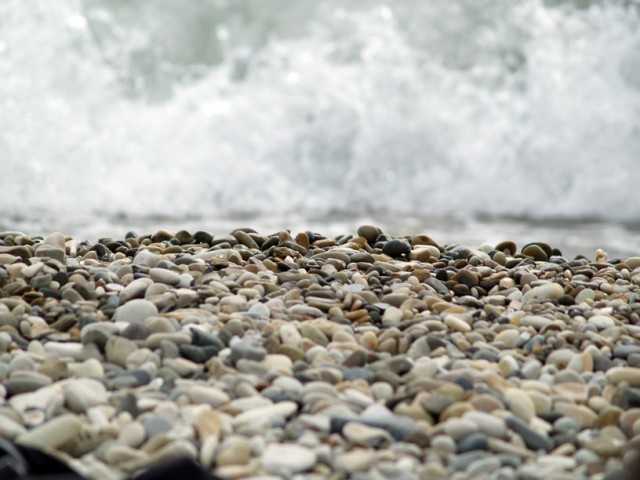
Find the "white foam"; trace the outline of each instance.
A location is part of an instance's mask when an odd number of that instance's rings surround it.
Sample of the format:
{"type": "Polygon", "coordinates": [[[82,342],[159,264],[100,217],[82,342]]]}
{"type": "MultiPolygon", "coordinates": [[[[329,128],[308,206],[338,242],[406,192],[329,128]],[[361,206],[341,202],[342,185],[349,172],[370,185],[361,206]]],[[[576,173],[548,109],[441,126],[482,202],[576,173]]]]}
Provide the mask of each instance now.
{"type": "Polygon", "coordinates": [[[187,5],[182,1],[148,2],[66,2],[6,0],[0,4],[0,158],[1,220],[27,216],[62,222],[113,215],[232,216],[241,214],[310,216],[339,211],[350,213],[393,212],[513,215],[536,217],[597,217],[634,222],[639,220],[637,187],[640,177],[640,17],[637,7],[614,1],[577,10],[568,2],[490,0],[362,2],[283,0],[277,2],[215,1],[187,5]]]}

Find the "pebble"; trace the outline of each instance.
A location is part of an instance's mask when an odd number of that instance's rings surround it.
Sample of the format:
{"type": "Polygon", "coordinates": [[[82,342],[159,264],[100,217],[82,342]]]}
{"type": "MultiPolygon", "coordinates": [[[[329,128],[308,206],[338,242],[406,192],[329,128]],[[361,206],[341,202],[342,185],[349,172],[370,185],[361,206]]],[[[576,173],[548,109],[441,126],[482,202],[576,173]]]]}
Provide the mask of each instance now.
{"type": "Polygon", "coordinates": [[[46,449],[51,448],[51,449],[62,448],[68,445],[80,436],[83,430],[83,423],[76,415],[70,414],[65,414],[54,418],[43,424],[17,437],[16,441],[20,444],[36,448],[46,449]]]}
{"type": "Polygon", "coordinates": [[[460,332],[467,332],[471,331],[471,326],[463,320],[458,317],[454,315],[447,315],[444,320],[445,324],[453,330],[460,332]]]}
{"type": "Polygon", "coordinates": [[[512,412],[527,423],[536,415],[536,410],[535,405],[531,398],[526,391],[515,388],[508,388],[504,393],[505,398],[507,405],[512,412]]]}
{"type": "Polygon", "coordinates": [[[179,274],[170,270],[161,268],[151,268],[149,272],[149,276],[151,280],[155,282],[174,286],[179,284],[181,279],[179,274]]]}
{"type": "Polygon", "coordinates": [[[556,283],[546,283],[546,284],[535,287],[524,294],[522,299],[523,303],[526,303],[534,301],[542,303],[543,302],[560,298],[564,293],[563,287],[556,283]]]}
{"type": "Polygon", "coordinates": [[[124,367],[126,365],[126,361],[129,356],[138,349],[137,345],[132,341],[126,338],[114,335],[109,338],[105,345],[105,354],[108,361],[124,367]]]}
{"type": "Polygon", "coordinates": [[[634,386],[636,387],[640,386],[640,368],[632,367],[615,367],[609,369],[606,373],[607,380],[613,384],[618,384],[622,382],[627,382],[630,386],[634,386]]]}
{"type": "Polygon", "coordinates": [[[525,443],[527,447],[535,451],[541,449],[549,452],[553,447],[553,443],[551,439],[544,435],[534,430],[523,421],[513,416],[508,416],[506,419],[506,426],[520,435],[525,443]]]}
{"type": "Polygon", "coordinates": [[[143,237],[129,232],[124,240],[102,239],[91,245],[56,233],[43,238],[10,231],[0,232],[0,435],[49,450],[91,478],[126,478],[177,454],[194,459],[222,478],[488,478],[587,478],[621,470],[640,432],[640,304],[639,257],[611,260],[600,250],[594,258],[565,259],[544,242],[529,243],[518,254],[512,241],[472,248],[439,244],[427,235],[394,237],[366,224],[352,234],[329,238],[313,232],[278,232],[266,235],[244,228],[227,235],[161,230],[143,237]]]}
{"type": "Polygon", "coordinates": [[[65,403],[70,410],[76,413],[86,413],[88,409],[94,406],[103,405],[108,403],[108,393],[103,383],[97,380],[89,378],[80,378],[78,379],[71,379],[64,385],[65,403]]]}
{"type": "Polygon", "coordinates": [[[142,322],[146,319],[153,316],[158,315],[158,309],[154,304],[147,300],[141,299],[134,299],[115,309],[114,318],[115,321],[131,323],[134,322],[142,322]]]}
{"type": "Polygon", "coordinates": [[[505,436],[507,429],[504,420],[500,418],[487,413],[475,410],[464,413],[463,418],[476,424],[480,431],[484,432],[486,434],[494,437],[501,438],[505,436]]]}
{"type": "Polygon", "coordinates": [[[316,455],[313,450],[294,444],[269,444],[261,457],[261,465],[269,472],[277,474],[287,474],[303,472],[310,469],[316,462],[316,455]]]}
{"type": "Polygon", "coordinates": [[[503,344],[507,348],[515,348],[520,342],[520,334],[518,330],[514,329],[508,329],[502,331],[494,337],[494,342],[499,342],[503,344]]]}

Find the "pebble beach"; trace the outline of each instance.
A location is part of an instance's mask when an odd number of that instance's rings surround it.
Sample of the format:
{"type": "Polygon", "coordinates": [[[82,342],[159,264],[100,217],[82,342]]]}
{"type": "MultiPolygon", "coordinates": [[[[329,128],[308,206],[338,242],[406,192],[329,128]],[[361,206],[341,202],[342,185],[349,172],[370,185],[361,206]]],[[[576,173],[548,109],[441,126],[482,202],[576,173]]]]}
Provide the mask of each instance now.
{"type": "Polygon", "coordinates": [[[290,479],[625,479],[640,447],[640,257],[610,258],[602,249],[569,258],[543,241],[520,246],[511,241],[473,246],[440,243],[425,233],[395,238],[370,224],[331,238],[315,232],[260,233],[245,227],[220,236],[206,232],[166,231],[86,242],[57,233],[37,237],[14,231],[0,232],[0,436],[51,453],[89,479],[118,480],[133,476],[163,460],[178,456],[191,458],[222,479],[290,479]]]}

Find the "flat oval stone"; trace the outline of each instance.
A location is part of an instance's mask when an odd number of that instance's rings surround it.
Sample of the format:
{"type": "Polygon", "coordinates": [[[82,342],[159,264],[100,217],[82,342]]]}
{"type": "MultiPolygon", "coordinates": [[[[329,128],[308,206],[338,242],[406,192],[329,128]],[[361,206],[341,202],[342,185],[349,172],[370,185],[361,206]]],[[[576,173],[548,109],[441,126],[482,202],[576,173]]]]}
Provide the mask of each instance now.
{"type": "Polygon", "coordinates": [[[508,388],[504,394],[507,405],[511,411],[526,422],[528,422],[536,415],[535,405],[526,391],[515,388],[508,388]]]}
{"type": "Polygon", "coordinates": [[[256,422],[270,422],[274,419],[282,419],[288,417],[297,411],[298,407],[296,403],[289,401],[284,401],[273,405],[256,408],[240,414],[233,419],[234,425],[238,425],[256,422]]]}
{"type": "Polygon", "coordinates": [[[495,336],[494,342],[499,342],[505,345],[506,348],[515,348],[520,342],[520,333],[517,329],[511,328],[502,331],[495,336]]]}
{"type": "Polygon", "coordinates": [[[591,325],[593,325],[599,330],[603,330],[615,326],[615,322],[613,318],[605,315],[595,315],[591,317],[590,316],[587,322],[591,325]]]}
{"type": "Polygon", "coordinates": [[[299,445],[286,443],[287,444],[270,444],[264,452],[261,458],[261,463],[264,469],[273,473],[282,473],[287,474],[303,472],[310,469],[316,463],[316,455],[314,451],[308,448],[299,445]]]}
{"type": "Polygon", "coordinates": [[[125,287],[119,294],[120,302],[124,304],[132,299],[145,297],[144,295],[148,287],[154,283],[150,278],[143,277],[134,280],[125,287]]]}
{"type": "Polygon", "coordinates": [[[634,387],[640,387],[640,368],[630,367],[615,367],[610,369],[606,373],[606,377],[609,382],[615,385],[622,382],[625,382],[634,387]]]}
{"type": "Polygon", "coordinates": [[[466,322],[460,318],[456,316],[452,315],[446,315],[444,319],[444,323],[453,330],[460,332],[471,332],[471,326],[466,322]]]}
{"type": "Polygon", "coordinates": [[[479,432],[474,432],[467,435],[463,438],[458,441],[457,448],[457,453],[465,453],[477,450],[481,450],[483,451],[488,449],[488,440],[486,434],[479,432]]]}
{"type": "Polygon", "coordinates": [[[533,288],[524,294],[522,301],[526,303],[534,301],[539,302],[543,302],[560,298],[564,293],[562,286],[556,283],[547,283],[533,288]]]}
{"type": "Polygon", "coordinates": [[[114,317],[114,321],[131,322],[143,322],[146,318],[158,315],[158,310],[156,306],[148,300],[140,299],[134,299],[119,307],[115,310],[114,317]]]}
{"type": "Polygon", "coordinates": [[[520,435],[524,441],[528,448],[535,450],[541,449],[549,452],[554,446],[553,441],[547,436],[545,436],[529,427],[525,422],[513,416],[508,416],[506,419],[506,426],[520,435]]]}
{"type": "Polygon", "coordinates": [[[70,444],[81,435],[83,428],[82,422],[76,415],[70,414],[65,414],[54,418],[43,424],[17,437],[17,443],[37,448],[45,449],[50,448],[55,449],[70,444]]]}
{"type": "Polygon", "coordinates": [[[378,237],[382,232],[379,227],[368,225],[361,225],[357,230],[358,236],[365,238],[369,245],[373,245],[378,237]]]}
{"type": "Polygon", "coordinates": [[[470,434],[478,431],[479,429],[478,425],[473,421],[468,419],[458,418],[450,418],[444,425],[444,432],[455,439],[459,439],[469,435],[470,434]]]}
{"type": "Polygon", "coordinates": [[[152,268],[149,272],[149,276],[153,281],[169,285],[176,285],[180,283],[180,275],[177,273],[167,269],[159,268],[152,268]]]}
{"type": "Polygon", "coordinates": [[[501,438],[505,436],[507,429],[506,425],[503,419],[481,411],[475,410],[467,412],[463,415],[464,419],[472,421],[478,426],[479,430],[493,437],[501,438]]]}

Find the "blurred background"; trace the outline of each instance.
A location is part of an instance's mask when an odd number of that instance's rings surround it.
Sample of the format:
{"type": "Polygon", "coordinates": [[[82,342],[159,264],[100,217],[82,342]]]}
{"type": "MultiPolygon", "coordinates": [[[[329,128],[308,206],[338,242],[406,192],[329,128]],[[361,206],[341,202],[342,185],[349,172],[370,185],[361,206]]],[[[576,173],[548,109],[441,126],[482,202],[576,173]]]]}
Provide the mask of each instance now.
{"type": "Polygon", "coordinates": [[[546,241],[570,254],[592,254],[597,246],[614,255],[640,254],[640,6],[637,1],[539,0],[360,0],[352,2],[325,0],[103,0],[1,0],[0,5],[0,228],[42,234],[57,230],[81,239],[122,238],[128,229],[143,234],[162,228],[227,232],[238,226],[251,226],[266,233],[284,228],[353,234],[360,223],[375,223],[391,234],[427,233],[440,242],[546,241]]]}

